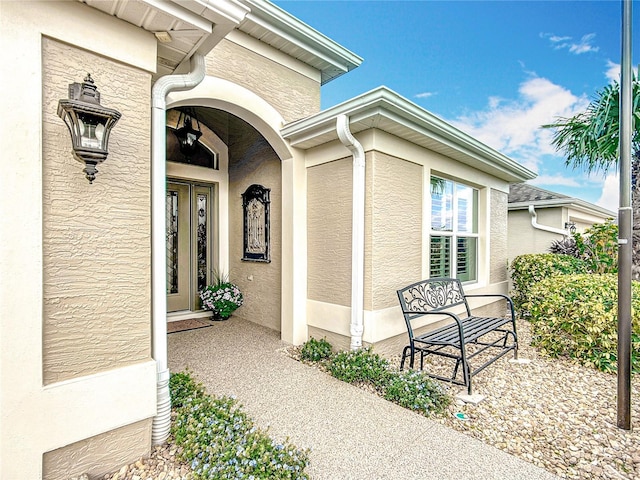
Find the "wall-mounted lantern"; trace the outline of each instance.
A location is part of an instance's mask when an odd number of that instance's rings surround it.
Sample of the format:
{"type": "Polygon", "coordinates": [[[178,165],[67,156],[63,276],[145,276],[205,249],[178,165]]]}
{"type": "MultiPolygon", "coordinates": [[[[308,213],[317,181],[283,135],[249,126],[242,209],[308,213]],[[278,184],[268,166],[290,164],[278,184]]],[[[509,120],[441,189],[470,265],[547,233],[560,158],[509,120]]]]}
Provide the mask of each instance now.
{"type": "Polygon", "coordinates": [[[191,157],[195,152],[198,141],[202,134],[201,128],[198,120],[193,110],[188,110],[184,112],[181,109],[175,131],[174,132],[178,140],[180,151],[187,157],[191,157]],[[197,126],[195,129],[193,125],[194,119],[197,126]]]}
{"type": "Polygon", "coordinates": [[[576,226],[575,222],[565,222],[565,226],[564,224],[565,229],[570,231],[571,235],[572,234],[576,233],[576,226]]]}
{"type": "Polygon", "coordinates": [[[59,100],[57,113],[64,121],[68,128],[71,135],[74,158],[85,164],[84,171],[89,182],[93,183],[97,172],[96,165],[105,160],[108,154],[108,141],[111,130],[121,116],[121,112],[100,105],[100,94],[90,74],[87,74],[83,82],[69,84],[69,99],[59,100]]]}

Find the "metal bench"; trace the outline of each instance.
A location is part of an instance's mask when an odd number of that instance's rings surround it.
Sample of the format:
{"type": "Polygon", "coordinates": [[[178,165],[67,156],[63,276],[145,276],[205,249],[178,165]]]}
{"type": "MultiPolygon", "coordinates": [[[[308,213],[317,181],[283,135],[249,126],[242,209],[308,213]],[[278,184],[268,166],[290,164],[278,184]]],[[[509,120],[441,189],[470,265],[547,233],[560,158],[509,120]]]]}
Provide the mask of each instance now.
{"type": "Polygon", "coordinates": [[[425,356],[433,354],[455,360],[451,377],[425,372],[431,377],[467,387],[468,395],[472,395],[472,377],[512,350],[516,360],[518,347],[514,309],[512,300],[505,294],[465,295],[461,282],[451,278],[433,278],[415,283],[397,291],[398,296],[406,324],[409,338],[409,345],[404,346],[400,369],[403,370],[406,359],[410,357],[410,368],[414,367],[415,355],[420,354],[420,370],[423,370],[425,356]],[[472,316],[467,299],[471,297],[501,297],[506,301],[510,312],[510,318],[472,316]],[[441,316],[446,324],[433,330],[418,336],[414,334],[414,323],[423,316],[441,316]],[[469,362],[475,357],[484,353],[482,365],[473,368],[469,362]],[[467,351],[467,345],[474,345],[470,352],[467,351]],[[467,315],[455,313],[457,311],[464,311],[467,315]],[[462,379],[458,378],[461,369],[462,379]]]}

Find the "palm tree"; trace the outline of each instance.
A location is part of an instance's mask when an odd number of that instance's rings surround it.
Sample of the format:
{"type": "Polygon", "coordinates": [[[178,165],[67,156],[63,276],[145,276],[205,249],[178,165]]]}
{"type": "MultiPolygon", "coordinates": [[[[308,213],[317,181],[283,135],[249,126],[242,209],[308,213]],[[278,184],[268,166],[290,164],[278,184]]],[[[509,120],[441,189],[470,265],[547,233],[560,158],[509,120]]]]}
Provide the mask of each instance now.
{"type": "MultiPolygon", "coordinates": [[[[617,81],[599,91],[584,111],[569,118],[560,118],[554,123],[541,126],[555,129],[552,143],[556,149],[566,155],[565,165],[578,169],[584,169],[587,173],[596,172],[606,173],[611,169],[616,169],[619,157],[619,110],[620,88],[617,81]]],[[[633,101],[632,156],[632,186],[633,232],[633,261],[632,272],[634,280],[640,280],[640,84],[634,72],[632,97],[633,101]]]]}

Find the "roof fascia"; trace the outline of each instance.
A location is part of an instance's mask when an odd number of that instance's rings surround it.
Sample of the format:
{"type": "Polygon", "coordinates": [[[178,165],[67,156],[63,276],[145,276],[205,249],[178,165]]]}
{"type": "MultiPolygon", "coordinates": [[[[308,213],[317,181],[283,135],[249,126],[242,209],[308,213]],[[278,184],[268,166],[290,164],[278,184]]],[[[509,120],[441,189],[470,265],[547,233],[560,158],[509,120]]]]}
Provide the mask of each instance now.
{"type": "Polygon", "coordinates": [[[588,213],[602,215],[609,217],[615,217],[615,213],[609,210],[581,199],[569,197],[567,198],[543,200],[524,202],[508,203],[508,210],[526,210],[531,205],[537,208],[555,208],[562,207],[571,208],[588,213]]]}
{"type": "Polygon", "coordinates": [[[251,11],[246,18],[263,27],[300,48],[307,51],[330,64],[342,73],[336,75],[323,76],[322,85],[358,67],[364,61],[361,57],[342,46],[282,9],[265,0],[243,0],[250,7],[251,11]]]}
{"type": "Polygon", "coordinates": [[[520,165],[508,157],[482,143],[384,86],[382,86],[314,115],[287,125],[281,131],[283,137],[289,139],[294,147],[306,140],[335,131],[335,122],[338,115],[343,114],[349,117],[351,123],[366,121],[372,129],[378,126],[380,117],[385,117],[422,135],[449,147],[485,166],[502,171],[509,177],[514,177],[522,181],[529,180],[536,177],[535,173],[520,165]]]}

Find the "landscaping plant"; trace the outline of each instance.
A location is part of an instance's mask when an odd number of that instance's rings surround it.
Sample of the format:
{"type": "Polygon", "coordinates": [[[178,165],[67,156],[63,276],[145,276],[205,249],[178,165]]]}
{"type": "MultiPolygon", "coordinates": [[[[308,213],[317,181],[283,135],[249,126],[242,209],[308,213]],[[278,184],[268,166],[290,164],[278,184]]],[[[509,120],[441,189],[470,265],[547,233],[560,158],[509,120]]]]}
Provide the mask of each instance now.
{"type": "Polygon", "coordinates": [[[438,382],[430,378],[424,373],[412,370],[401,372],[392,369],[390,363],[385,359],[372,351],[371,347],[350,351],[346,351],[330,354],[332,347],[326,340],[318,341],[312,338],[303,345],[301,350],[313,352],[319,350],[318,344],[322,345],[322,352],[331,355],[325,360],[311,360],[308,354],[308,361],[322,361],[331,375],[343,381],[354,384],[365,384],[372,385],[383,398],[425,415],[432,413],[442,413],[452,400],[438,382]]]}
{"type": "Polygon", "coordinates": [[[332,354],[332,346],[325,338],[318,340],[312,337],[308,341],[304,343],[300,351],[300,355],[302,360],[310,362],[319,362],[328,359],[332,354]]]}
{"type": "Polygon", "coordinates": [[[518,256],[512,261],[510,268],[514,289],[511,294],[514,305],[522,317],[529,317],[529,312],[523,306],[528,303],[530,298],[532,298],[530,291],[531,287],[540,281],[550,276],[580,273],[588,273],[588,268],[585,261],[571,256],[547,253],[545,254],[526,254],[518,256]]]}
{"type": "Polygon", "coordinates": [[[382,357],[372,352],[371,347],[354,350],[340,352],[331,357],[327,363],[327,367],[332,376],[348,383],[354,383],[363,382],[368,383],[380,389],[385,387],[390,371],[389,362],[382,357]]]}
{"type": "Polygon", "coordinates": [[[406,408],[425,414],[432,412],[437,413],[442,413],[451,402],[450,398],[438,383],[430,378],[422,372],[413,370],[408,370],[390,376],[384,391],[384,398],[406,408]]]}
{"type": "MultiPolygon", "coordinates": [[[[617,276],[612,274],[581,274],[555,276],[544,279],[530,287],[529,302],[523,307],[530,312],[533,338],[531,343],[545,353],[553,357],[566,356],[591,365],[605,372],[614,372],[617,368],[617,276]]],[[[640,283],[632,282],[632,371],[640,373],[640,283]]]]}
{"type": "Polygon", "coordinates": [[[170,377],[170,390],[175,409],[175,418],[172,424],[171,432],[177,446],[182,447],[177,454],[180,459],[190,464],[196,479],[309,479],[305,470],[308,464],[308,453],[297,448],[288,442],[280,443],[270,438],[266,432],[255,427],[252,421],[242,410],[235,400],[228,397],[217,398],[206,394],[204,388],[195,382],[188,373],[177,373],[170,377]]]}

